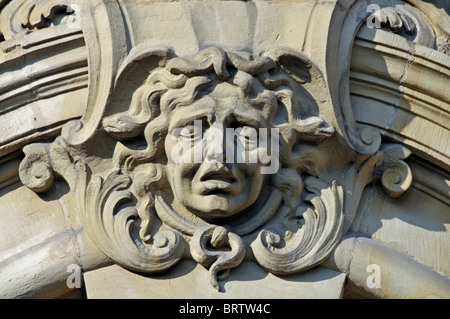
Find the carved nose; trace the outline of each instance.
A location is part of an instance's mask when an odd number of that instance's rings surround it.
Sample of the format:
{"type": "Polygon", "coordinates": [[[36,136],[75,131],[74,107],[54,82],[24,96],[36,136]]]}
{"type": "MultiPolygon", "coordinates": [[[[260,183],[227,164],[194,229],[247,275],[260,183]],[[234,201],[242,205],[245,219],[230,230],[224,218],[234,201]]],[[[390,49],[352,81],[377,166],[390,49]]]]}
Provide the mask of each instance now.
{"type": "Polygon", "coordinates": [[[204,154],[204,159],[207,161],[212,161],[214,160],[221,163],[225,161],[226,150],[225,149],[225,137],[224,130],[216,127],[212,127],[205,132],[204,141],[205,141],[204,154]]]}
{"type": "Polygon", "coordinates": [[[208,144],[206,147],[205,152],[205,160],[210,161],[214,161],[214,160],[218,162],[223,163],[225,159],[225,151],[224,151],[222,146],[217,144],[215,145],[208,144]]]}

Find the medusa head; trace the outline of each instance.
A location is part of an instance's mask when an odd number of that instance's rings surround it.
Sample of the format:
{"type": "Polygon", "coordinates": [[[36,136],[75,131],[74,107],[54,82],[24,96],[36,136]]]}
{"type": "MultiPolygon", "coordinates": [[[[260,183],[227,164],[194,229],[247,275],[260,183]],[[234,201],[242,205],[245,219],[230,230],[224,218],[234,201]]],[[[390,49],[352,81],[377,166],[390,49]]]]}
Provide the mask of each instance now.
{"type": "Polygon", "coordinates": [[[303,149],[295,146],[305,141],[308,145],[320,142],[334,133],[334,129],[318,116],[317,98],[312,96],[306,86],[312,86],[321,75],[303,55],[287,50],[276,50],[256,56],[245,52],[228,52],[216,47],[202,50],[192,57],[170,57],[169,51],[158,52],[158,64],[151,67],[145,80],[134,93],[128,110],[108,117],[104,121],[105,130],[121,141],[116,149],[116,157],[120,166],[127,171],[151,171],[146,185],[155,192],[162,193],[173,209],[189,219],[200,219],[208,222],[228,219],[233,216],[250,214],[260,208],[281,178],[300,193],[302,188],[300,174],[311,170],[311,164],[303,149]],[[139,136],[145,140],[144,146],[136,147],[127,140],[139,136]]]}

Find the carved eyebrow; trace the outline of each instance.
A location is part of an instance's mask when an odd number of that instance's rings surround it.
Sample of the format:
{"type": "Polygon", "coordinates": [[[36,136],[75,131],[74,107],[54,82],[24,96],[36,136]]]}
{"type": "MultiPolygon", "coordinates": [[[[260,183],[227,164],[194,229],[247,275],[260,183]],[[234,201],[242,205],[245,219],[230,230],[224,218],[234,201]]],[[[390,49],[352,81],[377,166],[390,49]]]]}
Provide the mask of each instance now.
{"type": "Polygon", "coordinates": [[[177,120],[169,126],[169,131],[171,131],[176,128],[180,128],[193,123],[195,119],[196,120],[200,120],[202,118],[207,118],[209,122],[212,122],[214,115],[214,111],[210,109],[202,109],[200,110],[192,113],[184,117],[177,120]]]}
{"type": "Polygon", "coordinates": [[[226,117],[227,122],[232,118],[239,122],[239,123],[246,124],[246,125],[259,128],[267,126],[267,122],[262,115],[251,114],[254,112],[248,112],[244,113],[238,112],[240,111],[236,109],[231,112],[226,117]]]}

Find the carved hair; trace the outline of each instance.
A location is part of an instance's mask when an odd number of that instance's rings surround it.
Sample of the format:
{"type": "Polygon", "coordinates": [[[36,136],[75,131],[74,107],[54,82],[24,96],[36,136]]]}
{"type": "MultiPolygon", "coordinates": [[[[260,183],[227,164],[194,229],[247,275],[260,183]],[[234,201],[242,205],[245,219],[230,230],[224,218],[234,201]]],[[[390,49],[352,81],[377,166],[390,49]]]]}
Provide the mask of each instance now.
{"type": "Polygon", "coordinates": [[[318,107],[314,97],[303,87],[304,83],[313,83],[320,75],[310,61],[301,54],[286,50],[276,50],[256,57],[244,52],[227,52],[214,46],[203,50],[188,59],[178,57],[167,60],[164,66],[152,70],[144,82],[133,94],[130,106],[127,111],[107,117],[103,123],[105,130],[120,141],[143,134],[147,144],[147,149],[138,151],[130,149],[120,142],[115,152],[120,166],[130,170],[139,163],[150,163],[162,154],[162,144],[168,129],[167,114],[176,107],[191,104],[208,89],[222,82],[227,82],[240,88],[248,104],[253,107],[262,109],[268,102],[276,111],[272,118],[272,125],[280,130],[280,160],[283,165],[300,171],[305,170],[311,160],[306,154],[293,152],[293,147],[298,141],[317,142],[329,137],[334,133],[334,129],[318,116],[318,107]]]}

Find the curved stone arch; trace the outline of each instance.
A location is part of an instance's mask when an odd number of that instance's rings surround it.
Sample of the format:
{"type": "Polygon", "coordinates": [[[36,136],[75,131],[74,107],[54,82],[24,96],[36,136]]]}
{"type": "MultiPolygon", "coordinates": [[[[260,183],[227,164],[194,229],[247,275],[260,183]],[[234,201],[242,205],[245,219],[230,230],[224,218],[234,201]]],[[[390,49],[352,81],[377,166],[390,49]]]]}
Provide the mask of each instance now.
{"type": "Polygon", "coordinates": [[[330,32],[327,52],[336,52],[327,56],[328,81],[334,104],[336,117],[343,134],[349,145],[358,153],[367,155],[376,152],[381,144],[381,137],[373,128],[356,123],[351,106],[349,77],[350,73],[350,60],[353,44],[357,33],[370,17],[374,15],[374,10],[378,10],[381,17],[380,25],[385,25],[393,32],[399,32],[401,28],[406,27],[408,23],[413,25],[415,34],[413,41],[430,47],[435,45],[436,39],[433,29],[429,23],[419,12],[415,12],[413,7],[409,6],[403,1],[380,0],[376,1],[357,0],[355,1],[339,1],[333,13],[330,24],[330,32]],[[392,21],[393,17],[400,21],[400,25],[395,25],[395,21],[392,21]]]}
{"type": "Polygon", "coordinates": [[[69,122],[63,129],[62,136],[69,144],[80,145],[92,136],[100,123],[109,97],[109,93],[113,87],[117,70],[123,60],[128,52],[128,48],[125,27],[119,3],[115,2],[110,2],[106,3],[100,0],[90,1],[86,1],[82,0],[81,8],[85,13],[80,14],[81,23],[85,36],[86,45],[88,49],[89,79],[89,92],[85,111],[81,119],[73,122],[69,122]]]}
{"type": "MultiPolygon", "coordinates": [[[[128,52],[128,45],[127,34],[120,3],[116,1],[86,0],[22,0],[20,1],[1,1],[0,6],[2,13],[0,17],[0,42],[11,39],[22,34],[29,34],[42,29],[51,28],[56,24],[66,24],[68,32],[82,32],[87,53],[88,75],[88,95],[82,118],[68,123],[63,127],[62,136],[70,144],[77,145],[81,144],[91,137],[99,124],[110,93],[113,87],[117,69],[128,52]],[[58,15],[72,16],[71,19],[61,19],[58,15]]],[[[46,36],[58,37],[50,33],[46,36]]]]}

